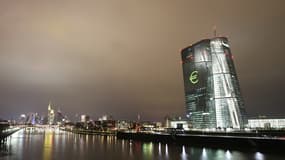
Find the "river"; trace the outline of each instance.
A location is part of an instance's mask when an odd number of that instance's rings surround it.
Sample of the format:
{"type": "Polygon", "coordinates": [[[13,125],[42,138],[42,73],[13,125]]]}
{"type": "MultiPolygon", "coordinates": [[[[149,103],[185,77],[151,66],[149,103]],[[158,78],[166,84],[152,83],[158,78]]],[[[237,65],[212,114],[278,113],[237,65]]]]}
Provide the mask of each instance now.
{"type": "Polygon", "coordinates": [[[251,151],[242,151],[222,149],[201,148],[185,146],[173,144],[169,144],[124,140],[120,140],[113,136],[87,135],[80,135],[54,129],[22,129],[11,136],[8,140],[6,145],[2,145],[1,148],[0,159],[7,160],[89,160],[93,159],[104,160],[126,160],[155,159],[162,160],[166,159],[175,160],[183,159],[200,160],[253,160],[251,159],[260,160],[285,160],[285,155],[263,153],[251,151]]]}

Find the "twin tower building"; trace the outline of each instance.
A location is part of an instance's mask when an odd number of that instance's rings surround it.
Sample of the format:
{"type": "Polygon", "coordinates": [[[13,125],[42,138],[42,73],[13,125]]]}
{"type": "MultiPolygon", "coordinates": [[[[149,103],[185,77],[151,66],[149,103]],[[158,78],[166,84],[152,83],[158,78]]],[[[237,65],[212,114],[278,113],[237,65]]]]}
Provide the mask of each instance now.
{"type": "Polygon", "coordinates": [[[216,38],[202,40],[190,46],[185,48],[181,51],[183,71],[184,81],[186,112],[186,116],[190,121],[193,128],[234,128],[238,129],[245,128],[247,121],[243,99],[240,92],[240,89],[238,80],[233,61],[233,58],[227,38],[223,37],[214,37],[216,38]]]}

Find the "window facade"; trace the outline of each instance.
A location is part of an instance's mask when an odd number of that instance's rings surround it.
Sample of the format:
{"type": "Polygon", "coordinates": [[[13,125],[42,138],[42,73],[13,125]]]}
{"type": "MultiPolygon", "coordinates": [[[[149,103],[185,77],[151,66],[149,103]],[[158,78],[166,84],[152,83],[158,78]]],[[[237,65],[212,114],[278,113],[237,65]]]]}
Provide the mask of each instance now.
{"type": "Polygon", "coordinates": [[[244,105],[240,92],[238,81],[231,54],[227,38],[221,37],[217,38],[203,40],[193,45],[182,50],[182,59],[185,93],[186,116],[188,117],[194,128],[243,128],[246,120],[244,105]]]}

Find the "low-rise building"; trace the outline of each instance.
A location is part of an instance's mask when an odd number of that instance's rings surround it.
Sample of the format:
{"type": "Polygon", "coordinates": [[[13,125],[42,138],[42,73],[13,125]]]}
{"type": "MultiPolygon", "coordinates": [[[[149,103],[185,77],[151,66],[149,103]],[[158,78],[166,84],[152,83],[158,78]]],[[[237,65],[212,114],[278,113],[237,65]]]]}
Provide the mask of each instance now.
{"type": "Polygon", "coordinates": [[[262,116],[264,117],[252,118],[248,119],[248,127],[251,128],[256,128],[273,129],[281,129],[285,128],[285,118],[278,117],[277,119],[277,117],[273,118],[267,118],[266,116],[262,116]]]}

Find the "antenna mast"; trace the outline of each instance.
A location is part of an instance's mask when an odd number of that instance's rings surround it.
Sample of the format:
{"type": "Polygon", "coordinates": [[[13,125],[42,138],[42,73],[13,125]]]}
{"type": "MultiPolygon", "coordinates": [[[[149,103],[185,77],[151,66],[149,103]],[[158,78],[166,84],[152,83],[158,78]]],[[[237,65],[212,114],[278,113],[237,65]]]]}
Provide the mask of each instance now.
{"type": "Polygon", "coordinates": [[[213,28],[213,31],[214,37],[217,37],[217,29],[216,24],[213,28]]]}

